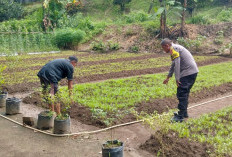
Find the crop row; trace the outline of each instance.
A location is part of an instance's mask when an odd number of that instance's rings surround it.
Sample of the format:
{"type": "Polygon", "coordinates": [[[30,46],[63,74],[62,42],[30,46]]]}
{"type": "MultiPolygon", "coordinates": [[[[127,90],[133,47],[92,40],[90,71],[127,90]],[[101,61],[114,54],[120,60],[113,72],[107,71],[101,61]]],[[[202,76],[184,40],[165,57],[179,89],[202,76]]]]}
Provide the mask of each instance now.
{"type": "Polygon", "coordinates": [[[207,114],[202,116],[198,119],[190,119],[185,123],[176,124],[171,126],[171,129],[178,132],[180,136],[181,137],[185,137],[202,142],[202,143],[206,142],[214,146],[217,154],[220,156],[222,156],[226,154],[230,156],[231,154],[232,156],[232,140],[231,142],[232,136],[232,107],[229,107],[209,115],[207,114]]]}
{"type": "MultiPolygon", "coordinates": [[[[88,65],[77,67],[74,74],[75,78],[77,78],[83,76],[88,76],[96,74],[104,74],[117,72],[133,70],[138,70],[152,68],[156,68],[168,66],[170,65],[170,58],[168,57],[159,57],[157,58],[153,58],[142,60],[124,61],[120,62],[104,63],[102,64],[88,65]]],[[[45,64],[44,60],[34,61],[31,63],[21,61],[17,61],[7,62],[12,64],[5,65],[9,67],[8,68],[5,72],[4,76],[6,79],[6,83],[10,85],[15,84],[17,84],[25,82],[33,82],[37,81],[37,79],[36,75],[40,67],[45,64]],[[15,69],[14,71],[14,68],[19,66],[23,68],[15,69]],[[7,70],[11,70],[12,71],[8,72],[7,70]]],[[[216,58],[217,57],[215,57],[196,56],[195,58],[197,62],[199,62],[216,58]]]]}
{"type": "MultiPolygon", "coordinates": [[[[135,104],[153,99],[171,97],[175,95],[176,91],[176,86],[173,80],[171,81],[168,86],[162,84],[162,83],[166,76],[166,73],[158,73],[160,74],[145,75],[143,76],[124,79],[112,80],[104,81],[106,82],[95,83],[79,84],[74,86],[73,96],[75,101],[83,105],[88,106],[91,108],[100,108],[107,111],[112,111],[117,110],[120,108],[124,108],[133,107],[135,104]]],[[[192,90],[195,93],[203,89],[221,85],[225,83],[232,82],[232,71],[230,70],[232,67],[232,62],[226,62],[224,63],[200,67],[200,71],[197,80],[192,90]]],[[[62,92],[63,98],[67,97],[68,93],[66,89],[62,92]]]]}

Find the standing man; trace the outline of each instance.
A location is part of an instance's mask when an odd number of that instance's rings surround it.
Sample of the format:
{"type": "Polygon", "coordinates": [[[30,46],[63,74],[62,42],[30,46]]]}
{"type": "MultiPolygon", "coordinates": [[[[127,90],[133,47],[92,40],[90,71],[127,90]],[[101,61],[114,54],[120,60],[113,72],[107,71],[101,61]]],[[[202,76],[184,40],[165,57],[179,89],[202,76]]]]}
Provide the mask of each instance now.
{"type": "MultiPolygon", "coordinates": [[[[67,59],[56,59],[52,61],[51,61],[44,66],[42,68],[38,73],[37,75],[40,79],[41,84],[43,89],[43,96],[47,97],[49,93],[54,96],[58,91],[58,82],[62,79],[67,77],[68,82],[69,96],[71,96],[72,92],[73,80],[73,76],[74,68],[77,64],[78,60],[75,56],[71,56],[67,59]]],[[[60,105],[59,103],[55,105],[56,107],[56,111],[57,115],[60,115],[61,114],[60,109],[60,105]]],[[[51,102],[49,102],[49,106],[52,111],[54,111],[54,104],[51,102]]],[[[45,98],[47,101],[49,100],[45,98]]]]}
{"type": "Polygon", "coordinates": [[[168,84],[170,78],[172,77],[173,73],[175,73],[175,77],[177,86],[177,97],[179,101],[178,108],[179,109],[178,113],[174,113],[174,118],[173,116],[172,121],[177,122],[182,122],[184,118],[188,118],[187,107],[188,109],[188,100],[190,91],[192,87],[195,82],[197,75],[199,71],[196,63],[193,57],[189,51],[181,45],[173,44],[171,40],[167,39],[163,39],[165,40],[162,40],[161,45],[163,49],[166,53],[170,53],[171,56],[172,64],[167,77],[164,81],[163,84],[168,84]]]}

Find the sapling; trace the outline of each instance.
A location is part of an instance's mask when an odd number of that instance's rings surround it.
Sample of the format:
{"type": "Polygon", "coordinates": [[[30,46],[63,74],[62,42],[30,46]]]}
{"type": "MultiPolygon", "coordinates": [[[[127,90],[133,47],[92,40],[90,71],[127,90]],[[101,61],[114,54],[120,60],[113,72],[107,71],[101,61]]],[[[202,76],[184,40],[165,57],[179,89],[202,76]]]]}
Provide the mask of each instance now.
{"type": "Polygon", "coordinates": [[[0,94],[4,94],[5,92],[3,86],[5,84],[5,80],[3,76],[3,72],[6,68],[6,66],[4,66],[0,65],[0,94]]]}

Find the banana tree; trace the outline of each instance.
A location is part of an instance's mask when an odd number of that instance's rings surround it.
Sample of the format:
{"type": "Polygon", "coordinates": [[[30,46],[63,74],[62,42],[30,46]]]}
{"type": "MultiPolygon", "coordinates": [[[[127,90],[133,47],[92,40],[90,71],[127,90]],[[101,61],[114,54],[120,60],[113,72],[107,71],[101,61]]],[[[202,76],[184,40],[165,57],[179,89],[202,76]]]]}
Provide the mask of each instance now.
{"type": "MultiPolygon", "coordinates": [[[[177,5],[181,4],[180,3],[174,0],[159,0],[160,4],[160,7],[159,8],[155,8],[155,16],[161,15],[160,16],[160,37],[163,38],[168,37],[169,34],[167,28],[167,18],[168,12],[169,14],[171,10],[180,10],[183,8],[177,5]]],[[[179,11],[175,11],[175,13],[179,16],[180,16],[179,11]]]]}

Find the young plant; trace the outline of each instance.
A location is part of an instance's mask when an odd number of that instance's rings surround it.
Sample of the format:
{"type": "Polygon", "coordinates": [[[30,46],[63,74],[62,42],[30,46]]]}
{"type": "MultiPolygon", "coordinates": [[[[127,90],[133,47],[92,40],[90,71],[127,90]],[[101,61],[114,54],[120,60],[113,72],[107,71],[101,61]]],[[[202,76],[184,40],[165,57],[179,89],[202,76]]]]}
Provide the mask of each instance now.
{"type": "Polygon", "coordinates": [[[6,68],[6,66],[4,66],[0,65],[0,94],[4,94],[5,92],[3,86],[5,84],[5,80],[3,74],[3,72],[6,68]]]}

